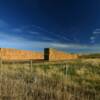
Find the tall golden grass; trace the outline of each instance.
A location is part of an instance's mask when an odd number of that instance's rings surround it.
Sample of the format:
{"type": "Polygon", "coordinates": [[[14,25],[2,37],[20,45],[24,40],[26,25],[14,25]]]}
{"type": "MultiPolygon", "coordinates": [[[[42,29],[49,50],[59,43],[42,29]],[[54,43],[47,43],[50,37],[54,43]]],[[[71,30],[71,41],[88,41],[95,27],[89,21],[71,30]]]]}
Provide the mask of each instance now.
{"type": "Polygon", "coordinates": [[[54,64],[47,63],[49,64],[43,63],[37,64],[33,64],[31,70],[30,69],[30,63],[22,63],[24,64],[16,63],[4,63],[0,68],[0,100],[100,100],[100,63],[96,64],[92,63],[91,60],[87,61],[83,60],[79,60],[75,61],[70,61],[65,63],[65,62],[61,64],[53,63],[54,64]]]}

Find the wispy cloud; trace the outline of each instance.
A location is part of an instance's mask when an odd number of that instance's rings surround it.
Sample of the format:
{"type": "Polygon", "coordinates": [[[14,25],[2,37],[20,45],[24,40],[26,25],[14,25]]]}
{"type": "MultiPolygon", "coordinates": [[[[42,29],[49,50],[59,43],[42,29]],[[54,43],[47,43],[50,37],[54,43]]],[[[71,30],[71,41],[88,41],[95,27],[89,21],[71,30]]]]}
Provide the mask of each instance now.
{"type": "Polygon", "coordinates": [[[7,24],[4,20],[0,19],[0,28],[4,28],[9,26],[8,23],[7,24]]]}
{"type": "Polygon", "coordinates": [[[67,52],[69,50],[71,50],[76,51],[77,49],[77,51],[82,53],[84,50],[85,53],[90,52],[88,53],[93,52],[99,52],[100,54],[100,45],[88,45],[84,44],[86,45],[78,44],[73,44],[75,43],[71,44],[66,44],[68,43],[64,44],[58,43],[54,44],[56,43],[51,43],[51,46],[56,48],[65,50],[67,52]]]}
{"type": "Polygon", "coordinates": [[[0,47],[7,48],[12,48],[25,49],[33,49],[34,51],[34,48],[43,48],[50,47],[51,43],[50,42],[38,41],[30,40],[26,38],[22,37],[19,37],[14,35],[10,35],[6,33],[0,32],[0,39],[1,37],[0,42],[0,47]]]}
{"type": "Polygon", "coordinates": [[[41,27],[36,25],[32,25],[32,28],[35,28],[41,30],[43,32],[50,33],[52,33],[47,30],[41,27]]]}
{"type": "Polygon", "coordinates": [[[90,38],[90,43],[95,43],[95,40],[96,38],[93,34],[90,38]]]}
{"type": "Polygon", "coordinates": [[[95,35],[96,35],[100,34],[100,28],[98,28],[94,30],[93,33],[95,35]]]}
{"type": "Polygon", "coordinates": [[[20,33],[24,31],[20,28],[13,28],[12,31],[18,33],[20,33]]]}
{"type": "Polygon", "coordinates": [[[66,48],[67,49],[68,48],[73,49],[71,48],[76,49],[85,49],[89,48],[88,45],[75,44],[72,44],[68,43],[70,44],[65,43],[67,44],[57,43],[51,43],[51,46],[58,48],[66,48]]]}
{"type": "Polygon", "coordinates": [[[30,33],[32,35],[40,35],[40,33],[35,31],[30,31],[32,30],[28,31],[28,33],[30,33]]]}
{"type": "Polygon", "coordinates": [[[9,47],[13,48],[24,49],[29,49],[34,50],[34,48],[45,48],[49,47],[53,48],[64,49],[67,51],[69,49],[78,50],[79,52],[79,49],[81,53],[82,50],[86,50],[89,51],[87,50],[94,51],[95,52],[100,50],[100,46],[98,45],[94,45],[90,46],[92,45],[88,45],[74,44],[75,43],[71,44],[65,43],[65,44],[53,42],[54,41],[49,42],[39,41],[29,40],[26,38],[20,37],[20,38],[17,36],[10,35],[6,33],[0,33],[0,38],[2,38],[0,41],[0,47],[8,47],[9,49],[9,47]]]}
{"type": "MultiPolygon", "coordinates": [[[[23,49],[28,49],[41,48],[45,48],[49,47],[54,48],[63,49],[67,51],[69,49],[71,49],[79,51],[85,50],[88,51],[92,51],[97,52],[95,51],[100,51],[100,46],[98,45],[83,45],[77,42],[75,42],[77,39],[75,38],[71,39],[60,34],[61,35],[57,34],[53,33],[54,32],[49,32],[49,31],[44,29],[39,26],[32,25],[30,29],[30,26],[24,27],[26,26],[22,26],[25,28],[20,27],[22,28],[13,28],[13,27],[9,29],[10,31],[6,32],[8,31],[0,31],[0,47],[7,47],[23,49]],[[66,41],[68,42],[66,42],[64,43],[61,42],[65,40],[66,41]],[[17,33],[22,33],[19,35],[15,33],[17,33]],[[13,32],[13,34],[8,33],[10,32],[13,32]],[[75,41],[72,43],[70,43],[72,41],[75,41]],[[31,36],[31,40],[30,38],[31,36]],[[68,41],[70,41],[69,43],[68,41]],[[25,33],[27,34],[24,34],[25,33]]],[[[93,33],[90,38],[91,43],[95,43],[97,39],[97,35],[93,33]]],[[[9,24],[8,25],[5,21],[1,20],[0,21],[0,28],[2,28],[3,26],[3,28],[8,26],[9,24]]],[[[100,32],[99,28],[98,31],[96,28],[96,32],[100,32]]]]}
{"type": "Polygon", "coordinates": [[[57,33],[50,31],[49,31],[46,29],[37,25],[33,25],[29,26],[31,25],[25,25],[27,26],[22,26],[23,31],[24,30],[29,30],[27,31],[28,35],[39,36],[35,38],[40,38],[38,39],[46,41],[49,42],[47,41],[59,42],[66,43],[64,42],[72,43],[72,42],[76,43],[80,43],[79,39],[76,38],[76,36],[70,37],[72,38],[68,37],[67,36],[66,34],[68,33],[65,33],[61,32],[57,33]]]}
{"type": "Polygon", "coordinates": [[[3,40],[4,41],[10,42],[10,41],[14,42],[19,41],[19,42],[24,40],[28,40],[22,37],[19,37],[15,35],[12,35],[8,33],[4,32],[0,32],[0,38],[1,42],[0,42],[1,44],[3,40]]]}
{"type": "Polygon", "coordinates": [[[95,36],[91,36],[90,38],[91,40],[95,40],[95,36]]]}
{"type": "MultiPolygon", "coordinates": [[[[15,37],[10,36],[12,37],[9,37],[7,36],[13,34],[11,35],[16,36],[16,35],[19,37],[17,37],[19,41],[19,38],[23,38],[21,37],[22,35],[23,37],[24,38],[31,39],[39,41],[45,41],[43,42],[48,41],[53,41],[53,39],[52,38],[47,36],[44,34],[43,35],[44,32],[39,31],[40,27],[39,26],[35,26],[33,27],[33,24],[31,27],[27,25],[28,26],[18,27],[10,27],[10,28],[6,30],[5,27],[4,28],[5,30],[0,30],[0,34],[2,35],[0,35],[3,39],[6,38],[5,40],[7,40],[7,41],[14,38],[15,37]],[[36,27],[39,29],[37,29],[33,28],[36,27]],[[6,35],[4,34],[7,33],[6,35]]],[[[3,24],[3,26],[9,25],[5,23],[7,22],[5,22],[1,20],[0,19],[0,24],[3,24]]],[[[41,30],[43,29],[42,27],[41,30]]],[[[16,38],[15,40],[17,40],[16,38]]]]}
{"type": "MultiPolygon", "coordinates": [[[[42,38],[41,39],[46,41],[54,41],[54,42],[57,42],[57,41],[68,41],[68,42],[71,42],[72,41],[72,39],[68,38],[65,36],[49,31],[46,29],[36,25],[31,25],[31,26],[24,26],[22,27],[23,30],[29,30],[26,32],[29,33],[29,35],[33,35],[33,36],[35,35],[42,38]],[[36,30],[37,30],[37,31],[36,30]]],[[[73,40],[74,40],[74,39],[73,40]]]]}
{"type": "Polygon", "coordinates": [[[98,38],[99,37],[100,39],[100,28],[96,28],[98,29],[95,29],[90,37],[90,43],[95,44],[99,43],[98,38]]]}

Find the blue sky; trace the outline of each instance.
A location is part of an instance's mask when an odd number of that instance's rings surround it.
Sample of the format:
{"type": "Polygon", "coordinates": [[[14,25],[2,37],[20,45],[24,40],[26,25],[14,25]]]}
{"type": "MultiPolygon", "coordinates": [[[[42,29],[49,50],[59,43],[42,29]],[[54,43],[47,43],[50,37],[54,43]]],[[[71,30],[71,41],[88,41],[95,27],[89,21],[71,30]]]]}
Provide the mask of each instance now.
{"type": "Polygon", "coordinates": [[[83,52],[81,53],[94,52],[100,52],[100,1],[98,0],[0,0],[0,47],[9,48],[13,48],[31,50],[43,50],[43,48],[48,47],[55,48],[68,52],[73,52],[78,53],[83,52]]]}

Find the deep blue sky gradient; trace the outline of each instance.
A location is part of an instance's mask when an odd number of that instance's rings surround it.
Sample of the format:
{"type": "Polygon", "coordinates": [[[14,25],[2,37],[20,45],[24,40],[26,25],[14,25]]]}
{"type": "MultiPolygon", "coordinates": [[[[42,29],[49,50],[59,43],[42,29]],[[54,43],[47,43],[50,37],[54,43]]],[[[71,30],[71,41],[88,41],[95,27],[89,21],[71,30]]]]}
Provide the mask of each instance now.
{"type": "Polygon", "coordinates": [[[49,46],[52,47],[56,47],[63,50],[67,51],[78,52],[99,52],[100,48],[99,49],[100,39],[100,0],[0,0],[0,37],[2,41],[0,41],[0,46],[3,47],[11,47],[25,49],[33,49],[40,46],[39,45],[39,43],[44,43],[40,47],[41,48],[49,46]],[[26,41],[26,46],[23,42],[23,44],[20,44],[24,41],[26,41]],[[15,42],[12,46],[10,42],[15,42]],[[35,45],[37,46],[32,46],[32,42],[35,45]],[[28,45],[27,43],[30,43],[31,41],[31,45],[28,45]],[[10,39],[10,36],[15,39],[10,39]],[[18,39],[15,41],[16,37],[18,39]],[[21,39],[18,41],[19,37],[21,39]],[[58,44],[55,46],[56,42],[58,44]],[[69,45],[71,44],[72,46],[69,45]]]}

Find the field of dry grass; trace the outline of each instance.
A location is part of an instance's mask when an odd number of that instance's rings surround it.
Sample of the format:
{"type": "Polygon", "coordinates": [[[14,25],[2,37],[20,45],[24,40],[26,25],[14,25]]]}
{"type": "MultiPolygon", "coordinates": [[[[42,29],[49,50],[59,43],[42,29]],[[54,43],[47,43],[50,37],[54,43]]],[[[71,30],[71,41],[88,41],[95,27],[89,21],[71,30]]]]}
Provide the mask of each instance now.
{"type": "Polygon", "coordinates": [[[15,63],[9,64],[2,64],[2,66],[0,68],[0,100],[100,100],[100,60],[98,59],[89,59],[85,60],[82,60],[68,61],[61,64],[56,64],[58,63],[52,64],[47,64],[45,63],[33,64],[31,67],[29,63],[19,64],[21,63],[13,64],[15,63]]]}

